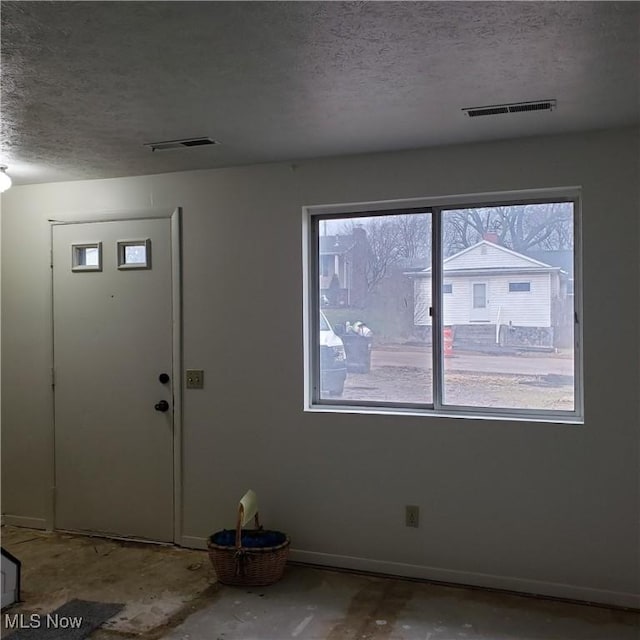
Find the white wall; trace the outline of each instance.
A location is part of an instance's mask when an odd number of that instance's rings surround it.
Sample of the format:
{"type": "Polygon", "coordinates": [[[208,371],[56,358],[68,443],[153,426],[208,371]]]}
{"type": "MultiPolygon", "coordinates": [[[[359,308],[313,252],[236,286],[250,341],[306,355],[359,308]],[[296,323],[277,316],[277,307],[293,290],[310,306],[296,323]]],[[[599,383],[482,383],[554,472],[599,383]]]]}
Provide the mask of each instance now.
{"type": "Polygon", "coordinates": [[[61,213],[183,206],[185,367],[206,369],[206,390],[184,393],[184,531],[187,544],[200,544],[211,531],[233,525],[235,501],[250,486],[259,492],[265,523],[289,531],[299,559],[624,604],[640,604],[640,578],[638,574],[639,436],[638,130],[625,130],[573,135],[264,166],[123,179],[15,187],[2,196],[2,250],[2,468],[3,512],[24,523],[43,524],[48,517],[48,468],[52,445],[49,233],[47,219],[61,213]],[[314,204],[564,186],[583,185],[585,406],[585,426],[515,422],[303,412],[302,341],[301,206],[314,204]],[[421,528],[404,528],[403,505],[421,505],[421,528]],[[269,340],[254,331],[256,319],[269,340]]]}
{"type": "MultiPolygon", "coordinates": [[[[414,313],[414,324],[417,326],[431,326],[432,320],[429,314],[429,310],[432,305],[431,286],[431,279],[423,277],[413,277],[414,313]]],[[[450,284],[451,280],[445,280],[444,284],[450,284]]]]}
{"type": "Polygon", "coordinates": [[[469,324],[472,311],[472,291],[471,284],[474,280],[487,282],[487,305],[489,322],[504,324],[511,322],[516,326],[531,327],[550,327],[550,295],[549,272],[542,274],[526,274],[479,276],[472,280],[467,277],[451,277],[452,294],[444,296],[443,310],[445,325],[469,324]],[[509,292],[509,282],[530,282],[530,292],[509,292]]]}
{"type": "MultiPolygon", "coordinates": [[[[452,285],[452,292],[443,294],[443,325],[464,325],[472,323],[472,282],[485,282],[487,286],[487,321],[491,323],[510,324],[525,327],[551,327],[550,273],[546,272],[505,275],[470,276],[451,276],[444,278],[443,283],[452,285]],[[509,292],[509,282],[530,282],[530,292],[509,292]]],[[[432,321],[427,311],[431,305],[431,288],[429,278],[419,277],[414,280],[414,293],[416,297],[414,319],[416,325],[430,326],[432,321]]]]}

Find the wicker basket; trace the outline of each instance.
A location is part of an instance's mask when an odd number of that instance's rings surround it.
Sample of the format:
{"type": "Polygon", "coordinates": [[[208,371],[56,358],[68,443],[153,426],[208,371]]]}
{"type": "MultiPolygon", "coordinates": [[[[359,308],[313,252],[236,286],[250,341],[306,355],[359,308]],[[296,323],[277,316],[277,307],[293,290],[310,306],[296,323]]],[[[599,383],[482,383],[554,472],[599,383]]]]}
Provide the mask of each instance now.
{"type": "MultiPolygon", "coordinates": [[[[284,542],[276,546],[254,547],[242,547],[242,530],[243,508],[241,504],[239,508],[235,536],[235,546],[223,546],[213,542],[215,534],[210,537],[208,542],[209,556],[216,573],[219,582],[226,585],[259,586],[269,585],[279,580],[283,574],[288,554],[290,540],[286,535],[284,542]]],[[[258,513],[254,516],[255,530],[244,530],[246,534],[264,532],[259,523],[258,513]]]]}

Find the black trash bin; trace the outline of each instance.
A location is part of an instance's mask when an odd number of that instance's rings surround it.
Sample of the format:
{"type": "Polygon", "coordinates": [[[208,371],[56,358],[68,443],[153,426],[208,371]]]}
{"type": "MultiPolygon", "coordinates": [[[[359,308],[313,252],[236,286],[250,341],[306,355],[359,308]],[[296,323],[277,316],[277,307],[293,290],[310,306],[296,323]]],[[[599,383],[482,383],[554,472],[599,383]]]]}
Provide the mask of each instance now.
{"type": "Polygon", "coordinates": [[[346,355],[346,366],[348,372],[369,373],[371,364],[371,356],[372,338],[350,333],[346,333],[340,337],[343,341],[346,355]]]}

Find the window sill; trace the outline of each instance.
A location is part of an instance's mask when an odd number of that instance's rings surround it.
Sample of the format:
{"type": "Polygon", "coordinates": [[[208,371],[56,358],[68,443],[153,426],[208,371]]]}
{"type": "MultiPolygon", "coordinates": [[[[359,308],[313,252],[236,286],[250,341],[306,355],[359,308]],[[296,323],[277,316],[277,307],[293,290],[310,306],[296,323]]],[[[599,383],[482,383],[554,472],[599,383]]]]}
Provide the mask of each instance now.
{"type": "Polygon", "coordinates": [[[493,413],[489,411],[476,411],[470,412],[421,409],[411,408],[367,406],[332,404],[316,404],[305,407],[304,411],[314,413],[328,413],[369,415],[404,416],[426,418],[476,420],[502,422],[517,422],[571,425],[584,425],[584,418],[580,416],[549,414],[521,414],[493,413]]]}

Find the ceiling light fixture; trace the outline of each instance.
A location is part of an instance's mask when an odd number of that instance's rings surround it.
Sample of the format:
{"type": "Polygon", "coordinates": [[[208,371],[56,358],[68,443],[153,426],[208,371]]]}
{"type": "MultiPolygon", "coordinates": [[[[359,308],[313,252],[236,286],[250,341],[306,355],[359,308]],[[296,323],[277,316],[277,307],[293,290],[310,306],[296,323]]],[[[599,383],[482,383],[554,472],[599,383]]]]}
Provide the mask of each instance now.
{"type": "Polygon", "coordinates": [[[1,193],[9,189],[12,185],[12,181],[10,177],[6,172],[8,167],[5,165],[0,165],[0,193],[1,193]]]}

